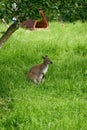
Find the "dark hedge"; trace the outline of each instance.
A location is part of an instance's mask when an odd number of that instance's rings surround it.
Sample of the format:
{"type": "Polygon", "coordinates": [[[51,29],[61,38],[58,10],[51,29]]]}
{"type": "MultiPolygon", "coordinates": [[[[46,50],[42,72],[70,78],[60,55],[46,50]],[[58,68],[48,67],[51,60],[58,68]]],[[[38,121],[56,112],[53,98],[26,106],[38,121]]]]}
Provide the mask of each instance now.
{"type": "Polygon", "coordinates": [[[68,21],[72,22],[78,20],[80,20],[84,22],[86,19],[87,21],[87,0],[37,0],[39,1],[35,0],[2,0],[0,3],[0,18],[2,18],[3,17],[9,21],[9,19],[12,19],[12,17],[19,17],[21,21],[22,21],[28,18],[37,19],[41,18],[40,17],[38,10],[40,8],[42,8],[46,16],[49,21],[55,20],[64,21],[68,21]],[[12,6],[13,3],[16,3],[17,6],[16,9],[13,9],[12,6]]]}

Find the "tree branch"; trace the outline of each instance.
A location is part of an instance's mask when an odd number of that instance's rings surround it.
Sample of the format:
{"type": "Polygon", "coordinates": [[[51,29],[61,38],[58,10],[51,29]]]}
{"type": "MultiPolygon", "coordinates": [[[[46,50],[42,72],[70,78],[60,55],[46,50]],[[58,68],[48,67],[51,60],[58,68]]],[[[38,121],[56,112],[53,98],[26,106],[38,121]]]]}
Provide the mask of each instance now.
{"type": "Polygon", "coordinates": [[[11,25],[7,30],[2,36],[0,39],[0,48],[1,48],[12,34],[19,28],[19,24],[17,20],[15,23],[11,24],[11,25]]]}

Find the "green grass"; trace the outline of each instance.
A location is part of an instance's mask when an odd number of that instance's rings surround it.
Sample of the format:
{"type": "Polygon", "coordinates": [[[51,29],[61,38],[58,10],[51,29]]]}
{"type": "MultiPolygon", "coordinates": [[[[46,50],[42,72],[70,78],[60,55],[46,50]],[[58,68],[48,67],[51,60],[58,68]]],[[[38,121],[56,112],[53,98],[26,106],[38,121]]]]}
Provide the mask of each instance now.
{"type": "MultiPolygon", "coordinates": [[[[14,33],[6,43],[0,50],[0,130],[87,130],[87,23],[76,22],[75,24],[71,23],[65,23],[64,27],[62,27],[61,23],[54,22],[49,24],[49,29],[44,29],[33,31],[29,31],[21,28],[14,33]],[[32,66],[41,62],[44,55],[48,55],[53,62],[49,67],[48,71],[46,75],[45,82],[42,84],[36,85],[31,82],[26,82],[26,75],[28,71],[32,66]]],[[[0,31],[5,31],[6,29],[4,25],[0,23],[0,31]]],[[[0,32],[0,36],[2,35],[0,32]]]]}

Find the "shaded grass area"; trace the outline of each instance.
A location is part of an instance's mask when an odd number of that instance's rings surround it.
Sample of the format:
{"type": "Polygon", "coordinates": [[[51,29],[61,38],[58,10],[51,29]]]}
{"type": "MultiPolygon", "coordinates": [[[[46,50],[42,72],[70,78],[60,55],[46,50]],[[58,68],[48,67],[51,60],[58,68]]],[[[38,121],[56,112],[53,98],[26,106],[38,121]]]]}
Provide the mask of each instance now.
{"type": "MultiPolygon", "coordinates": [[[[86,36],[87,28],[87,23],[82,23],[78,22],[75,24],[69,23],[65,23],[63,28],[60,23],[50,23],[48,30],[43,30],[29,31],[21,28],[13,34],[6,44],[0,51],[0,129],[3,130],[49,130],[86,130],[87,118],[87,34],[86,36]],[[41,62],[44,55],[48,55],[52,59],[53,63],[49,68],[43,84],[35,85],[31,82],[26,82],[26,75],[28,71],[32,66],[41,62]]],[[[0,26],[2,32],[5,28],[4,25],[0,26]]]]}

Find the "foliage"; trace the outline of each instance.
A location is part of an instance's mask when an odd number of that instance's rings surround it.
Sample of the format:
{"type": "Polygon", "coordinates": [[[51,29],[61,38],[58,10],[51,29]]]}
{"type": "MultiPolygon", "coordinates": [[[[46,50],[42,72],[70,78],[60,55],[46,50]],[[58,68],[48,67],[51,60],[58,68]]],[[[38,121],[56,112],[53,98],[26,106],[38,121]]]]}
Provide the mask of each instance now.
{"type": "Polygon", "coordinates": [[[39,8],[42,8],[44,11],[49,21],[50,20],[59,20],[68,21],[83,20],[81,21],[87,20],[87,0],[54,0],[56,1],[52,0],[38,0],[40,1],[32,0],[34,1],[30,0],[2,0],[0,3],[0,18],[5,17],[5,19],[9,21],[10,18],[10,20],[14,17],[18,18],[19,17],[22,22],[24,19],[31,18],[35,19],[40,18],[38,11],[39,8]]]}
{"type": "MultiPolygon", "coordinates": [[[[86,35],[87,29],[87,23],[76,22],[75,24],[71,23],[65,23],[63,27],[62,27],[61,23],[55,22],[57,23],[49,23],[49,28],[45,30],[40,30],[32,31],[26,30],[21,28],[14,33],[9,39],[5,45],[0,50],[0,130],[81,130],[87,130],[87,33],[86,35]],[[41,62],[43,56],[47,54],[53,62],[53,64],[49,66],[49,68],[43,84],[35,85],[32,83],[26,81],[26,75],[28,71],[32,66],[41,62]]],[[[0,24],[0,29],[2,32],[7,28],[2,24],[0,24]]]]}

